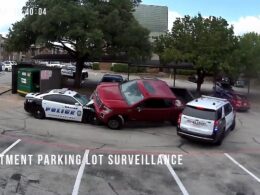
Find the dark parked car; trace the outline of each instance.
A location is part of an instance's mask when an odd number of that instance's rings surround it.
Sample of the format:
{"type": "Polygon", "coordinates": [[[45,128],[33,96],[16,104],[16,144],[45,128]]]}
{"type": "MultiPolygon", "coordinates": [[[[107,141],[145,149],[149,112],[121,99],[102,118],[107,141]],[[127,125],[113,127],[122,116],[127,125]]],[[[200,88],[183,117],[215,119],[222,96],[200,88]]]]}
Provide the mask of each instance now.
{"type": "Polygon", "coordinates": [[[213,87],[213,91],[218,92],[223,92],[221,91],[228,92],[232,92],[233,91],[232,87],[229,83],[223,82],[216,82],[216,85],[213,87]]]}
{"type": "Polygon", "coordinates": [[[171,90],[175,95],[182,103],[184,105],[188,102],[193,101],[191,100],[195,99],[194,95],[188,90],[189,89],[183,88],[172,87],[170,88],[171,90]]]}
{"type": "Polygon", "coordinates": [[[236,80],[234,85],[235,87],[244,88],[248,83],[246,79],[240,78],[237,80],[236,80]]]}
{"type": "Polygon", "coordinates": [[[197,83],[198,79],[198,76],[196,75],[192,75],[188,77],[188,81],[195,83],[197,83]]]}
{"type": "Polygon", "coordinates": [[[4,69],[4,65],[1,61],[0,63],[0,71],[3,71],[4,69]]]}
{"type": "Polygon", "coordinates": [[[178,117],[182,110],[184,106],[182,105],[180,100],[178,100],[169,87],[164,81],[153,79],[139,79],[137,80],[132,80],[121,84],[117,83],[103,83],[98,86],[93,96],[94,104],[98,119],[112,129],[119,129],[123,126],[126,121],[169,121],[176,125],[178,117]]]}
{"type": "Polygon", "coordinates": [[[125,80],[121,75],[111,74],[105,74],[102,78],[99,83],[101,83],[114,82],[121,83],[125,81],[125,80]]]}
{"type": "Polygon", "coordinates": [[[250,109],[250,103],[247,97],[244,95],[233,92],[223,91],[218,91],[216,92],[215,92],[214,96],[217,97],[226,99],[231,103],[235,110],[240,111],[246,111],[250,109]]]}

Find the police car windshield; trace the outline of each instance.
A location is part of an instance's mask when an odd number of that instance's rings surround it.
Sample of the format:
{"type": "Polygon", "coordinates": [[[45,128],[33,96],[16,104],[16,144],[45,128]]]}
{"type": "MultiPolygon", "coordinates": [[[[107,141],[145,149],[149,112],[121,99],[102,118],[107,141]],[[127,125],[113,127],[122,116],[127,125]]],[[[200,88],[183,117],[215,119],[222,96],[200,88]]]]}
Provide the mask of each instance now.
{"type": "Polygon", "coordinates": [[[88,102],[89,101],[86,96],[80,95],[81,94],[77,94],[73,96],[75,97],[74,98],[78,100],[82,105],[86,105],[88,102]]]}

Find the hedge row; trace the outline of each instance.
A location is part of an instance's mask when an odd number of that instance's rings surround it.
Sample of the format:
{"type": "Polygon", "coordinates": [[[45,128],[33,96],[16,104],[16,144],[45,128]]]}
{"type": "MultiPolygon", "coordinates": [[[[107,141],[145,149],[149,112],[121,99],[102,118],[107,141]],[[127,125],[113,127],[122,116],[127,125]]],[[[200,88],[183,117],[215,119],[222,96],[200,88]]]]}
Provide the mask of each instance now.
{"type": "MultiPolygon", "coordinates": [[[[111,68],[112,71],[120,73],[127,73],[128,71],[128,65],[126,64],[115,63],[111,68]]],[[[146,68],[140,67],[130,67],[129,70],[130,73],[141,73],[146,72],[146,68]]]]}
{"type": "Polygon", "coordinates": [[[93,63],[93,70],[100,70],[100,64],[98,63],[93,63]]]}
{"type": "Polygon", "coordinates": [[[176,73],[179,75],[191,75],[196,74],[196,70],[187,70],[179,69],[181,70],[177,70],[176,73]]]}

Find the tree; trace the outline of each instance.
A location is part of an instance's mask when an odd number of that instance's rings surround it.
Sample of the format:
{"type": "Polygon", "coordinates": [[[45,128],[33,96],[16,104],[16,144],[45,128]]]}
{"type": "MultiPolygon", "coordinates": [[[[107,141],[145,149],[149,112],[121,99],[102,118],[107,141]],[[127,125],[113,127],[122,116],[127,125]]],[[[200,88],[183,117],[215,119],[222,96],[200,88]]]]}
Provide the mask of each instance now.
{"type": "Polygon", "coordinates": [[[246,78],[247,78],[249,82],[248,87],[248,94],[249,92],[250,86],[250,82],[251,78],[257,77],[260,70],[260,55],[259,57],[260,51],[260,35],[256,33],[252,32],[243,35],[239,37],[238,47],[236,51],[235,56],[237,59],[237,69],[236,69],[238,74],[243,73],[246,78]]]}
{"type": "Polygon", "coordinates": [[[156,39],[154,47],[161,60],[165,63],[175,61],[176,63],[184,61],[193,63],[197,72],[198,79],[197,86],[197,91],[200,92],[201,86],[204,81],[205,73],[214,73],[215,76],[218,71],[223,70],[230,69],[231,65],[229,62],[229,54],[231,54],[236,47],[237,41],[233,31],[233,27],[230,27],[225,19],[212,16],[204,19],[199,13],[196,17],[185,16],[182,18],[178,18],[174,21],[172,31],[156,39]]]}
{"type": "Polygon", "coordinates": [[[149,31],[139,25],[132,13],[136,5],[140,4],[140,0],[112,0],[108,1],[104,0],[28,0],[23,10],[24,14],[27,8],[46,8],[47,15],[27,15],[20,21],[14,24],[8,35],[7,48],[14,51],[25,51],[29,49],[32,44],[37,44],[42,43],[50,47],[54,47],[61,48],[67,51],[76,62],[76,71],[75,86],[79,88],[81,81],[81,74],[85,60],[86,61],[98,60],[102,55],[112,55],[116,56],[122,54],[126,55],[129,60],[142,60],[150,56],[151,48],[149,40],[149,31]]]}

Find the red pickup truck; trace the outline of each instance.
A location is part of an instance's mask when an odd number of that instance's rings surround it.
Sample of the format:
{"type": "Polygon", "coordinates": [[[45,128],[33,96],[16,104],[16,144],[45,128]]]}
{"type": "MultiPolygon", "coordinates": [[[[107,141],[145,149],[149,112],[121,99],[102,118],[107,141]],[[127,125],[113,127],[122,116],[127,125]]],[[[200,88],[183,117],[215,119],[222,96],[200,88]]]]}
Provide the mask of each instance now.
{"type": "Polygon", "coordinates": [[[169,121],[176,125],[178,116],[183,109],[183,105],[184,106],[180,100],[178,100],[169,87],[165,82],[157,79],[140,79],[136,80],[132,80],[121,84],[117,83],[104,83],[99,85],[95,91],[93,95],[94,104],[98,119],[112,129],[120,129],[124,125],[126,121],[169,121]]]}

